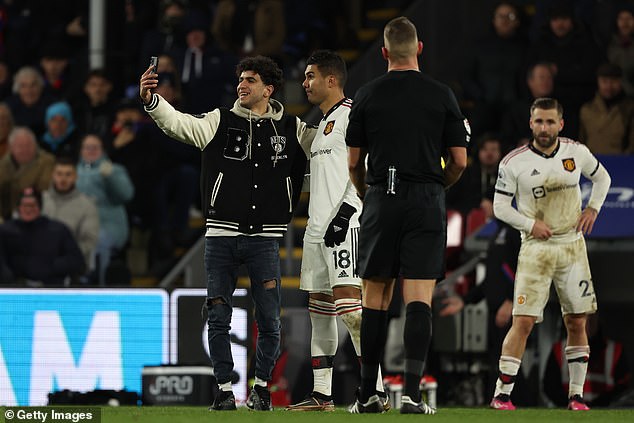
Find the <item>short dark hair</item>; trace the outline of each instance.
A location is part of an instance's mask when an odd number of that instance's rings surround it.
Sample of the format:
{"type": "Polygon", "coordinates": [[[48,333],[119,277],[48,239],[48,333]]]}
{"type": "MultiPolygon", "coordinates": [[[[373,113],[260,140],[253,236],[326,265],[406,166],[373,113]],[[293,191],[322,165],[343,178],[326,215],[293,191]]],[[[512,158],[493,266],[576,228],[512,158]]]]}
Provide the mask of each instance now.
{"type": "Polygon", "coordinates": [[[64,166],[71,166],[76,169],[76,163],[71,157],[65,156],[60,156],[55,159],[55,166],[59,165],[64,166]]]}
{"type": "Polygon", "coordinates": [[[340,87],[344,88],[347,78],[347,70],[345,61],[339,55],[332,51],[328,50],[317,50],[311,54],[306,63],[308,65],[316,65],[322,75],[335,75],[340,87]]]}
{"type": "Polygon", "coordinates": [[[89,81],[90,79],[95,77],[104,79],[110,82],[111,82],[111,80],[106,73],[104,69],[94,69],[90,71],[89,72],[85,78],[85,82],[89,81]]]}
{"type": "Polygon", "coordinates": [[[242,72],[247,71],[252,71],[259,75],[264,83],[264,84],[273,86],[274,92],[279,90],[281,88],[283,81],[283,73],[275,61],[268,57],[259,55],[258,56],[246,57],[239,62],[236,68],[236,75],[239,77],[242,72]]]}
{"type": "Polygon", "coordinates": [[[560,118],[563,117],[563,106],[557,100],[552,98],[543,97],[535,99],[531,106],[530,111],[531,117],[535,109],[540,109],[545,110],[556,109],[560,118]]]}

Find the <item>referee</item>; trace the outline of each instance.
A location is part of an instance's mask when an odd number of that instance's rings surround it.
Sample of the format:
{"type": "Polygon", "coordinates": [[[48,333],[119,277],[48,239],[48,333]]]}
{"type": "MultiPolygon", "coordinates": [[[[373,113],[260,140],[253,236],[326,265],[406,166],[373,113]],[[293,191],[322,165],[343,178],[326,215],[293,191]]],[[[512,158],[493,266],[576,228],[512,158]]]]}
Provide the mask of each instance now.
{"type": "Polygon", "coordinates": [[[406,17],[397,17],[385,26],[382,54],[388,63],[388,72],[358,90],[350,115],[346,139],[351,179],[364,203],[360,224],[359,245],[359,268],[363,281],[361,337],[362,360],[360,393],[350,413],[379,413],[384,411],[375,389],[377,371],[382,358],[387,332],[387,310],[391,300],[395,278],[403,278],[403,297],[406,307],[406,319],[404,331],[405,359],[405,383],[400,412],[434,414],[435,410],[422,401],[419,385],[431,337],[431,299],[436,279],[444,277],[444,258],[446,239],[445,189],[458,180],[467,163],[466,147],[469,139],[468,125],[450,88],[420,73],[417,59],[424,45],[418,40],[416,28],[406,17]],[[441,159],[445,154],[448,159],[443,171],[441,159]]]}

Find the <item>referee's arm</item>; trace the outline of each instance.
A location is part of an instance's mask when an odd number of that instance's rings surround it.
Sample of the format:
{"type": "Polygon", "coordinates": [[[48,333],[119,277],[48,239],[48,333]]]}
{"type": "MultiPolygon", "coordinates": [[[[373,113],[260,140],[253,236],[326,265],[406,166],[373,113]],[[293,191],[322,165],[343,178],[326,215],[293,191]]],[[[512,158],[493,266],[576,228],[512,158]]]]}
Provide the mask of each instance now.
{"type": "Polygon", "coordinates": [[[366,171],[365,164],[365,160],[367,153],[367,149],[360,147],[352,147],[348,146],[348,165],[350,178],[357,191],[357,195],[362,199],[364,198],[366,192],[367,186],[365,182],[366,171]]]}
{"type": "Polygon", "coordinates": [[[449,157],[444,169],[445,181],[445,188],[448,188],[456,182],[457,182],[467,165],[467,155],[465,147],[448,147],[449,157]]]}

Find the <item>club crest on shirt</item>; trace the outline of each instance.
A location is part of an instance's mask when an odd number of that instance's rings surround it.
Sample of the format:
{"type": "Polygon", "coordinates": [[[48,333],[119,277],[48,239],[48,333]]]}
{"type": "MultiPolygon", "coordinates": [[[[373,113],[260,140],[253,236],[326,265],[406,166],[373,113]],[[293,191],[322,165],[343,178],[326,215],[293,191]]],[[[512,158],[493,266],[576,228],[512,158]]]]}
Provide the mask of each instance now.
{"type": "Polygon", "coordinates": [[[323,131],[324,136],[325,135],[329,135],[332,131],[334,127],[335,121],[333,120],[328,122],[327,123],[323,131]]]}
{"type": "Polygon", "coordinates": [[[573,172],[576,168],[576,164],[575,163],[574,158],[565,158],[567,159],[562,159],[563,166],[565,170],[569,172],[573,172]]]}
{"type": "Polygon", "coordinates": [[[517,304],[522,305],[526,302],[526,295],[522,295],[522,294],[517,296],[517,304]]]}
{"type": "Polygon", "coordinates": [[[271,136],[270,139],[271,145],[273,149],[276,153],[279,153],[283,151],[285,147],[286,143],[286,137],[284,136],[271,136]]]}

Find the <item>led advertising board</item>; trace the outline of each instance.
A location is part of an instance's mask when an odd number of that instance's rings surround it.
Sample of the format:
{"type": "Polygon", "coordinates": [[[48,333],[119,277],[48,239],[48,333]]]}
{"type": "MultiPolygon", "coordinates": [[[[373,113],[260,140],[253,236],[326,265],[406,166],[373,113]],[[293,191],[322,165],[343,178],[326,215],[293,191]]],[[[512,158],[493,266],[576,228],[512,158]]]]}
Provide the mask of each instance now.
{"type": "Polygon", "coordinates": [[[141,372],[144,366],[168,364],[168,297],[166,291],[159,289],[0,289],[0,406],[46,406],[48,393],[65,389],[82,392],[98,389],[141,391],[141,372]]]}

